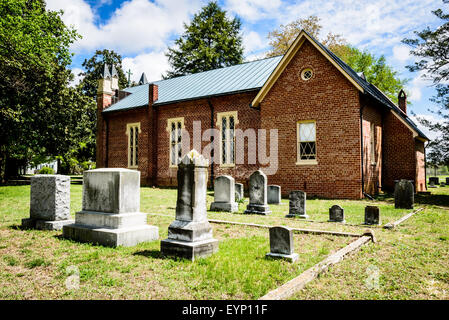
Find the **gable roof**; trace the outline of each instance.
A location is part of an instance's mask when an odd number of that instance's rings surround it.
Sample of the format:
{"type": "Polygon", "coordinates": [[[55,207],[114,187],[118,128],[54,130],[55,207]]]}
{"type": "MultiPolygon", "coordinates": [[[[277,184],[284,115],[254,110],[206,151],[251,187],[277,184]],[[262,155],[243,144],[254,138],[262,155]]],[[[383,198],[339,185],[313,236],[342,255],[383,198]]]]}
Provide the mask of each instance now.
{"type": "Polygon", "coordinates": [[[425,140],[429,140],[429,139],[404,112],[381,91],[375,86],[367,81],[362,73],[358,73],[354,70],[331,51],[307,33],[303,29],[290,47],[266,82],[252,102],[252,106],[258,106],[264,98],[288,64],[305,41],[307,40],[333,64],[359,91],[373,98],[392,111],[394,115],[406,125],[413,132],[415,137],[417,136],[425,140]]]}
{"type": "MultiPolygon", "coordinates": [[[[152,82],[158,86],[158,99],[153,105],[160,105],[226,94],[258,90],[262,87],[282,57],[278,56],[254,61],[232,66],[184,76],[152,82]]],[[[148,90],[149,84],[145,84],[139,86],[123,89],[131,94],[104,110],[103,112],[108,112],[124,110],[148,105],[148,90]]]]}

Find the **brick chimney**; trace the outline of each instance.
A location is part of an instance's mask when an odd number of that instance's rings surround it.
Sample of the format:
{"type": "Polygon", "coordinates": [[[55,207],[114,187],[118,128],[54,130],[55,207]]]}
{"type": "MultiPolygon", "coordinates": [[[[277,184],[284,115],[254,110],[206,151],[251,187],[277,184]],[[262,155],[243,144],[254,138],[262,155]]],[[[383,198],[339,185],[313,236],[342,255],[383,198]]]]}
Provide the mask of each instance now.
{"type": "Polygon", "coordinates": [[[157,85],[153,83],[149,84],[149,104],[151,105],[158,100],[158,85],[157,85]]]}
{"type": "Polygon", "coordinates": [[[405,91],[401,89],[398,95],[398,104],[400,109],[406,114],[407,114],[407,97],[405,91]]]}

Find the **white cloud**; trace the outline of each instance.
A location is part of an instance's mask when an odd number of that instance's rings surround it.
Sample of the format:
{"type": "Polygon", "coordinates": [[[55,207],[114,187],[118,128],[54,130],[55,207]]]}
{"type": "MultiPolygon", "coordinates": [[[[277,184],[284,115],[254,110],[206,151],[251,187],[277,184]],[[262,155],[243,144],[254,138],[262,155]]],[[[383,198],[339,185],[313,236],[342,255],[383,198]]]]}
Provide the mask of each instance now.
{"type": "Polygon", "coordinates": [[[243,43],[245,54],[245,56],[252,54],[261,50],[267,47],[267,41],[262,38],[257,32],[253,31],[245,31],[243,34],[243,43]]]}
{"type": "Polygon", "coordinates": [[[410,91],[409,100],[413,102],[417,102],[421,100],[422,96],[422,89],[431,85],[431,81],[427,80],[423,77],[425,75],[425,71],[419,71],[416,77],[411,81],[409,86],[408,87],[408,88],[409,93],[410,91]]]}
{"type": "Polygon", "coordinates": [[[231,13],[235,14],[248,21],[255,21],[263,19],[268,17],[271,18],[277,15],[276,11],[277,12],[280,8],[282,3],[281,0],[228,0],[225,5],[225,9],[231,13]]]}
{"type": "Polygon", "coordinates": [[[169,68],[169,66],[167,58],[162,51],[160,52],[154,52],[143,54],[138,55],[134,57],[127,57],[123,59],[122,63],[124,72],[126,72],[130,69],[132,73],[131,78],[132,81],[138,82],[141,76],[142,72],[145,72],[148,81],[156,81],[161,79],[163,77],[161,75],[166,73],[169,68]]]}
{"type": "Polygon", "coordinates": [[[101,24],[96,24],[97,17],[91,7],[83,0],[64,1],[48,0],[47,7],[52,10],[64,9],[63,19],[66,24],[74,26],[83,37],[72,46],[76,52],[89,51],[101,48],[113,49],[118,51],[122,54],[138,53],[148,49],[160,50],[166,47],[169,37],[174,34],[178,34],[183,31],[183,22],[189,20],[191,14],[198,10],[201,4],[200,0],[158,0],[154,2],[147,0],[133,0],[122,3],[120,7],[115,10],[110,19],[101,24]]]}
{"type": "Polygon", "coordinates": [[[410,60],[411,56],[410,53],[410,49],[408,46],[402,45],[397,45],[393,47],[393,58],[398,61],[402,63],[406,62],[406,61],[410,60]]]}

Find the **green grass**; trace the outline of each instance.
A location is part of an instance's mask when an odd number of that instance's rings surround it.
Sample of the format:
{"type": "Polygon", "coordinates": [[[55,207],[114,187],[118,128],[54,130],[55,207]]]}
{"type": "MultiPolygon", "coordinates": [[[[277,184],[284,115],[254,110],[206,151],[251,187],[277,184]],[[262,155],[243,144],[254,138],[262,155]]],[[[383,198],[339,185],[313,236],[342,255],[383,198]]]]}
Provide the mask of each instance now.
{"type": "MultiPolygon", "coordinates": [[[[299,234],[294,234],[295,250],[299,255],[299,261],[294,264],[279,260],[266,259],[265,255],[269,250],[268,230],[244,226],[213,224],[214,235],[219,241],[219,251],[210,257],[192,262],[182,259],[163,257],[160,252],[160,239],[167,238],[167,228],[173,220],[176,203],[176,189],[141,188],[141,211],[150,213],[148,223],[159,227],[159,240],[140,244],[130,248],[110,248],[79,243],[61,238],[61,232],[55,232],[19,229],[21,219],[29,216],[29,186],[2,186],[0,190],[0,293],[0,299],[256,299],[293,278],[350,242],[353,238],[299,234]],[[65,283],[74,268],[79,271],[80,289],[67,289],[65,283]]],[[[449,291],[449,233],[448,208],[441,206],[449,200],[449,187],[432,189],[432,195],[417,200],[425,206],[425,210],[403,223],[399,228],[392,231],[374,227],[379,243],[370,244],[311,283],[292,298],[300,299],[447,299],[449,291]],[[379,290],[368,289],[365,285],[366,269],[375,265],[379,270],[379,290]],[[440,204],[430,205],[436,199],[440,199],[440,204]]],[[[367,228],[362,225],[365,205],[374,203],[380,207],[383,224],[398,219],[411,210],[395,210],[390,196],[384,196],[375,201],[323,200],[311,199],[306,202],[310,221],[284,218],[288,211],[288,201],[283,199],[281,205],[270,205],[273,212],[270,216],[243,215],[247,202],[240,204],[238,213],[209,212],[209,218],[244,222],[360,233],[367,228]],[[344,208],[348,225],[327,222],[329,207],[337,203],[344,208]]],[[[71,188],[71,212],[73,216],[81,207],[82,186],[73,184],[71,188]]],[[[208,208],[213,200],[213,192],[208,192],[208,208]]]]}

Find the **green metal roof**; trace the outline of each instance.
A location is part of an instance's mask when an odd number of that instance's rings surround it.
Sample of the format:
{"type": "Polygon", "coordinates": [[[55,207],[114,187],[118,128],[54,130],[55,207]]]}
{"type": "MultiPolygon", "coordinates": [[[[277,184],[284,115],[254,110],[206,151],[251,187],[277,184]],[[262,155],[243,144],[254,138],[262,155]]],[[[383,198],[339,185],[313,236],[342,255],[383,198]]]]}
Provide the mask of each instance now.
{"type": "MultiPolygon", "coordinates": [[[[237,65],[170,79],[152,82],[158,86],[158,99],[153,105],[160,105],[201,98],[204,97],[221,95],[258,89],[262,87],[283,56],[276,57],[253,61],[237,65]]],[[[123,89],[131,94],[104,110],[103,112],[109,112],[125,110],[148,105],[148,92],[149,84],[145,84],[139,86],[123,89]]]]}

